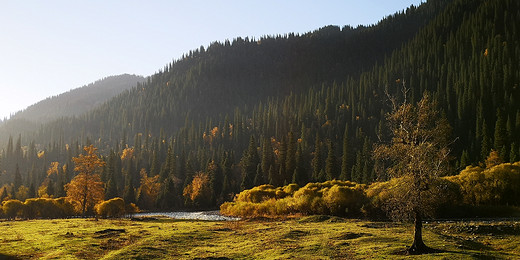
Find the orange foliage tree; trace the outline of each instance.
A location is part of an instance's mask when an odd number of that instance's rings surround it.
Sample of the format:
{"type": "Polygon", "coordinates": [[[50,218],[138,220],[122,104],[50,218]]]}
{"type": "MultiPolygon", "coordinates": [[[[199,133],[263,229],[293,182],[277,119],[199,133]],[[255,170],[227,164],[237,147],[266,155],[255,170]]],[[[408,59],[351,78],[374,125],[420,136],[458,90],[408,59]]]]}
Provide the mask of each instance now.
{"type": "Polygon", "coordinates": [[[212,192],[210,183],[210,179],[208,174],[203,172],[198,172],[194,177],[191,183],[185,187],[183,191],[183,195],[186,199],[191,201],[195,206],[204,206],[211,201],[212,192]]]}
{"type": "Polygon", "coordinates": [[[84,148],[86,154],[82,154],[78,157],[74,157],[73,159],[75,166],[74,170],[80,173],[70,181],[65,187],[68,199],[76,203],[76,210],[83,215],[96,204],[104,199],[104,186],[99,173],[105,163],[104,161],[99,158],[93,145],[84,148]]]}

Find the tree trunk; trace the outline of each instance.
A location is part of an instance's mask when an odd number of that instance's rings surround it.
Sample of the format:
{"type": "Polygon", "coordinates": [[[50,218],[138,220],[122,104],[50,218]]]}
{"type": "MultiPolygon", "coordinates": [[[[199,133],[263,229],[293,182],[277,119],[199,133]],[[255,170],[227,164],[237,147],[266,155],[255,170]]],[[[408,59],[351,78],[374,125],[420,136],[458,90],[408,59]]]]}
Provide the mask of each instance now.
{"type": "Polygon", "coordinates": [[[428,247],[424,244],[422,236],[422,217],[420,213],[416,211],[415,215],[414,228],[414,240],[412,244],[407,250],[408,254],[420,254],[427,253],[431,251],[431,248],[428,247]]]}

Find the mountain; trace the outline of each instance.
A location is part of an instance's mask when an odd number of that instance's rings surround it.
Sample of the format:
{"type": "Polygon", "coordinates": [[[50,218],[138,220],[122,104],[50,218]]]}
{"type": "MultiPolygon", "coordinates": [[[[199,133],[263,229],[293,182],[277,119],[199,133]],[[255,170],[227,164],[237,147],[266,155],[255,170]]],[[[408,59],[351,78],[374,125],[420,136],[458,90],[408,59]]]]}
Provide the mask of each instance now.
{"type": "Polygon", "coordinates": [[[135,75],[123,74],[124,75],[111,76],[104,78],[95,82],[79,88],[71,90],[65,93],[45,99],[13,115],[11,119],[23,119],[40,123],[49,122],[58,118],[63,117],[78,116],[87,112],[126,90],[128,90],[140,83],[145,81],[144,77],[135,75]]]}
{"type": "Polygon", "coordinates": [[[226,199],[241,189],[264,183],[271,183],[277,186],[292,182],[322,181],[335,178],[367,183],[388,178],[378,172],[371,155],[373,143],[389,140],[384,117],[390,109],[385,91],[398,95],[403,84],[409,88],[408,97],[411,102],[419,101],[425,91],[430,92],[452,127],[452,173],[468,165],[483,162],[492,150],[498,151],[502,161],[520,161],[520,27],[520,2],[513,0],[431,0],[390,16],[371,26],[347,27],[328,26],[302,35],[292,34],[218,42],[192,51],[168,65],[142,83],[81,116],[61,118],[41,126],[36,132],[10,137],[2,157],[0,183],[11,183],[17,163],[26,176],[24,185],[43,183],[50,162],[56,161],[71,168],[71,158],[79,154],[83,145],[95,144],[107,162],[102,179],[111,183],[111,193],[122,197],[135,187],[138,194],[142,176],[157,177],[163,188],[154,206],[137,200],[140,208],[197,206],[184,203],[182,192],[196,175],[207,174],[211,183],[213,204],[226,199]]]}

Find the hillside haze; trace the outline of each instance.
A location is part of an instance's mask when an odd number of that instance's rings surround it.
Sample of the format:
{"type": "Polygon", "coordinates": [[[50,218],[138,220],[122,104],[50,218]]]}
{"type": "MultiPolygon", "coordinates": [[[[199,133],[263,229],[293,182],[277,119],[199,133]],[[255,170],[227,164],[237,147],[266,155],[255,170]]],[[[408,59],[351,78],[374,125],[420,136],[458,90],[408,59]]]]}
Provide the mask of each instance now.
{"type": "Polygon", "coordinates": [[[18,112],[12,116],[12,119],[24,119],[30,121],[41,123],[49,122],[61,117],[77,116],[87,112],[126,90],[128,90],[140,83],[145,81],[145,77],[133,75],[124,74],[116,76],[110,76],[84,86],[80,88],[73,89],[65,93],[60,94],[56,96],[50,97],[28,107],[24,110],[18,112]]]}

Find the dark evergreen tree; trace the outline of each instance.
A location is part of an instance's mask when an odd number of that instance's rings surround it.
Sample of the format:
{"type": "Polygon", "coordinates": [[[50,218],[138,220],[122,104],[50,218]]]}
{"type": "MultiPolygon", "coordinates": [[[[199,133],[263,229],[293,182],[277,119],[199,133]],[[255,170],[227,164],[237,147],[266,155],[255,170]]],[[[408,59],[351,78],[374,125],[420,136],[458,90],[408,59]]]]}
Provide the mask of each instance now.
{"type": "Polygon", "coordinates": [[[158,200],[158,204],[161,209],[166,210],[170,210],[174,209],[176,202],[176,198],[175,185],[172,178],[167,178],[164,182],[163,188],[159,195],[158,200]]]}
{"type": "Polygon", "coordinates": [[[297,141],[295,137],[293,132],[292,131],[288,133],[288,137],[285,164],[285,171],[286,177],[285,175],[284,179],[289,182],[292,180],[292,177],[296,167],[296,159],[297,141]]]}
{"type": "Polygon", "coordinates": [[[319,136],[317,135],[316,137],[314,155],[312,161],[312,177],[313,181],[318,181],[322,178],[320,178],[320,173],[322,169],[322,155],[321,142],[319,136]]]}
{"type": "Polygon", "coordinates": [[[115,179],[112,174],[111,174],[108,179],[108,182],[106,183],[105,196],[105,200],[108,200],[113,198],[118,197],[117,186],[115,180],[115,179]]]}
{"type": "Polygon", "coordinates": [[[346,124],[345,129],[343,136],[343,142],[341,162],[341,173],[339,177],[339,179],[344,180],[351,180],[350,172],[349,153],[349,148],[350,150],[348,139],[348,124],[347,126],[346,124]]]}
{"type": "Polygon", "coordinates": [[[14,183],[14,191],[16,192],[22,184],[23,183],[21,174],[20,173],[19,165],[17,164],[16,163],[14,179],[13,185],[14,183]]]}
{"type": "Polygon", "coordinates": [[[327,180],[333,180],[338,178],[340,173],[340,169],[338,163],[337,158],[335,154],[334,147],[333,143],[330,140],[328,143],[328,153],[325,166],[326,176],[327,180]]]}
{"type": "Polygon", "coordinates": [[[298,144],[298,148],[296,154],[296,165],[293,176],[292,181],[292,183],[295,183],[302,187],[307,183],[309,182],[309,180],[306,167],[305,165],[306,163],[303,152],[302,143],[298,144]]]}
{"type": "Polygon", "coordinates": [[[494,141],[494,149],[499,152],[502,161],[507,161],[509,160],[508,155],[509,150],[507,147],[507,140],[506,123],[504,120],[503,112],[499,109],[497,111],[497,119],[495,124],[494,141]]]}
{"type": "Polygon", "coordinates": [[[123,193],[123,198],[126,203],[136,203],[136,198],[135,189],[133,184],[133,180],[132,176],[129,176],[126,181],[125,186],[123,193]]]}
{"type": "Polygon", "coordinates": [[[260,164],[260,160],[258,155],[256,142],[254,137],[252,135],[250,138],[249,146],[241,160],[242,168],[242,175],[241,190],[253,188],[254,183],[254,179],[257,172],[258,165],[260,164]]]}

